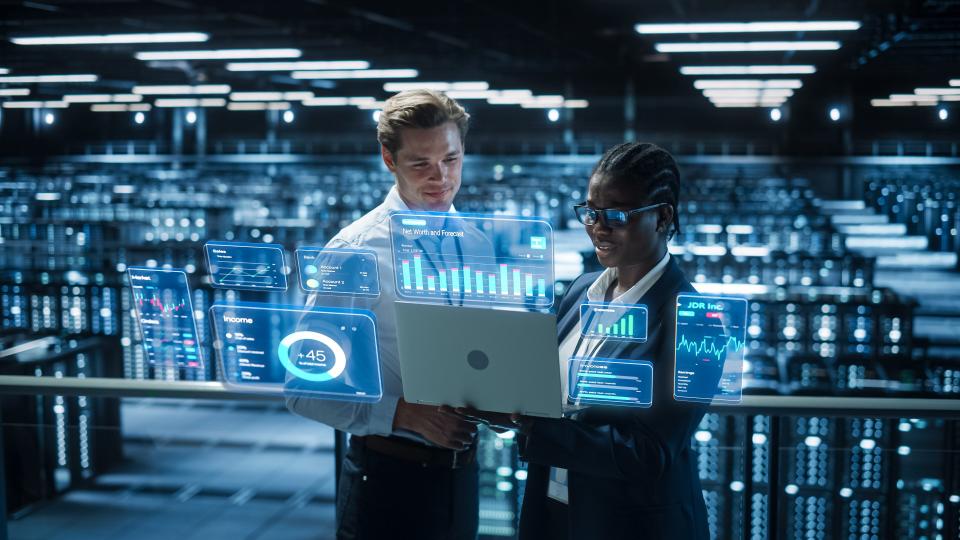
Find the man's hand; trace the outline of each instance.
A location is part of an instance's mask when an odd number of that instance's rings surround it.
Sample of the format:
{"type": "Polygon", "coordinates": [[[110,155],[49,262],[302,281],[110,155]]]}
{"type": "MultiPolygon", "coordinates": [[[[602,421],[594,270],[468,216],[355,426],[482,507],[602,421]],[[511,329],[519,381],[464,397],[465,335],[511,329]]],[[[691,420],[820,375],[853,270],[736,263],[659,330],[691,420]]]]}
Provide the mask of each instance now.
{"type": "Polygon", "coordinates": [[[517,429],[518,425],[513,422],[513,416],[520,417],[516,415],[486,411],[481,411],[471,407],[459,407],[454,409],[444,406],[440,407],[452,412],[468,420],[483,423],[495,431],[499,433],[517,429]]]}
{"type": "Polygon", "coordinates": [[[467,448],[474,442],[477,431],[477,423],[454,413],[449,407],[440,407],[407,403],[402,397],[398,402],[394,418],[393,428],[409,430],[419,434],[432,443],[442,447],[454,450],[463,450],[467,448]]]}

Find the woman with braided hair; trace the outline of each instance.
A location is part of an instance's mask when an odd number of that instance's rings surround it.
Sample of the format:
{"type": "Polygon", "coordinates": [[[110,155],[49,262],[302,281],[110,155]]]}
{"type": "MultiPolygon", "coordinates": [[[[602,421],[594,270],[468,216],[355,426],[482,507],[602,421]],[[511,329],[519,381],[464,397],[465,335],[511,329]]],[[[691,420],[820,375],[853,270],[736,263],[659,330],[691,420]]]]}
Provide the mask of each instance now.
{"type": "Polygon", "coordinates": [[[671,154],[654,144],[633,142],[618,145],[605,153],[590,175],[586,201],[573,207],[592,242],[604,271],[582,275],[572,283],[558,310],[559,358],[565,386],[568,361],[571,357],[650,361],[653,365],[653,405],[649,408],[594,406],[576,409],[561,419],[512,417],[520,429],[520,455],[530,465],[520,520],[520,539],[683,539],[706,540],[709,536],[696,459],[690,441],[705,411],[703,406],[673,400],[675,311],[677,293],[696,292],[667,251],[667,242],[679,229],[679,170],[671,154]],[[646,305],[648,309],[648,341],[640,343],[582,337],[580,326],[580,305],[588,301],[646,305]]]}

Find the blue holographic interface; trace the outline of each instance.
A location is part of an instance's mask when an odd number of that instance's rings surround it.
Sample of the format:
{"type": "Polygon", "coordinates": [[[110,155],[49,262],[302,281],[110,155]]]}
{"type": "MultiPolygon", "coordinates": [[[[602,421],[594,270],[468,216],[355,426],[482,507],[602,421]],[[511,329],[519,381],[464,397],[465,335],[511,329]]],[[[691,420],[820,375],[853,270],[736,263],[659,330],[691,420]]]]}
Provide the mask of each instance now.
{"type": "Polygon", "coordinates": [[[134,305],[148,364],[187,368],[199,368],[203,366],[203,359],[199,345],[197,327],[186,274],[183,270],[165,270],[141,267],[129,267],[127,273],[132,291],[134,305]]]}
{"type": "Polygon", "coordinates": [[[624,341],[643,342],[647,341],[648,311],[646,305],[634,304],[603,303],[587,302],[580,305],[581,336],[591,339],[608,339],[624,341]]]}
{"type": "Polygon", "coordinates": [[[399,296],[412,301],[543,309],[552,306],[554,299],[554,252],[552,227],[541,219],[507,216],[403,211],[392,214],[390,220],[395,285],[399,296]]]}
{"type": "Polygon", "coordinates": [[[296,256],[300,285],[304,292],[334,295],[354,295],[376,297],[380,294],[379,278],[376,253],[372,251],[337,248],[301,247],[296,250],[296,256]]]}
{"type": "Polygon", "coordinates": [[[742,374],[745,352],[747,301],[741,298],[717,297],[680,294],[677,298],[675,349],[675,367],[674,396],[676,400],[707,402],[717,401],[739,403],[742,396],[742,374]]]}
{"type": "Polygon", "coordinates": [[[215,334],[215,347],[225,383],[235,389],[256,392],[281,393],[328,399],[370,402],[380,401],[382,390],[378,356],[375,316],[369,311],[321,307],[309,308],[249,303],[215,305],[210,308],[215,334]]]}
{"type": "Polygon", "coordinates": [[[568,364],[567,402],[576,405],[594,404],[646,408],[651,406],[653,401],[653,365],[650,361],[636,360],[621,360],[605,358],[589,358],[571,357],[568,364]]]}
{"type": "Polygon", "coordinates": [[[217,288],[252,290],[286,290],[287,286],[283,247],[278,244],[268,244],[212,241],[205,244],[205,249],[212,285],[217,288]]]}

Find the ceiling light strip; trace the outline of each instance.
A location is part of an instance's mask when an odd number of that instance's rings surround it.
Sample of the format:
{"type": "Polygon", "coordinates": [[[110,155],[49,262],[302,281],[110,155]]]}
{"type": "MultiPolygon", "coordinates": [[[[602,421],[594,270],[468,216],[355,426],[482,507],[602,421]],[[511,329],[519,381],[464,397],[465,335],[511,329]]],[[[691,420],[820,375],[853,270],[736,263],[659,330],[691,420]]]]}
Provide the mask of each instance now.
{"type": "Polygon", "coordinates": [[[635,25],[635,31],[639,34],[648,35],[698,33],[749,33],[772,32],[801,32],[824,31],[854,31],[860,29],[862,24],[858,21],[849,20],[845,21],[785,21],[751,22],[699,23],[640,24],[635,25]]]}
{"type": "Polygon", "coordinates": [[[90,35],[60,36],[17,37],[9,39],[13,43],[19,45],[99,45],[120,44],[204,42],[209,39],[209,34],[197,32],[178,32],[176,33],[142,33],[120,34],[90,35]]]}
{"type": "Polygon", "coordinates": [[[286,62],[253,62],[229,63],[225,66],[228,71],[240,72],[253,71],[295,71],[318,70],[367,70],[371,64],[367,61],[359,60],[343,60],[341,61],[308,61],[286,62]]]}
{"type": "Polygon", "coordinates": [[[381,79],[404,78],[415,78],[420,75],[417,69],[376,69],[374,70],[341,70],[319,71],[296,71],[292,72],[291,77],[295,79],[305,80],[310,79],[381,79]]]}
{"type": "Polygon", "coordinates": [[[825,51],[838,50],[841,45],[839,41],[760,41],[756,42],[711,42],[689,43],[655,43],[655,49],[662,53],[698,53],[725,52],[756,52],[779,51],[825,51]]]}
{"type": "Polygon", "coordinates": [[[149,61],[184,60],[219,60],[242,59],[273,58],[299,58],[302,54],[302,50],[291,48],[277,48],[275,49],[232,49],[210,50],[180,51],[147,51],[134,53],[137,60],[149,61]]]}
{"type": "Polygon", "coordinates": [[[695,76],[728,75],[787,75],[812,74],[816,72],[815,66],[811,65],[742,65],[740,66],[732,65],[730,66],[682,66],[680,69],[681,74],[695,76]]]}

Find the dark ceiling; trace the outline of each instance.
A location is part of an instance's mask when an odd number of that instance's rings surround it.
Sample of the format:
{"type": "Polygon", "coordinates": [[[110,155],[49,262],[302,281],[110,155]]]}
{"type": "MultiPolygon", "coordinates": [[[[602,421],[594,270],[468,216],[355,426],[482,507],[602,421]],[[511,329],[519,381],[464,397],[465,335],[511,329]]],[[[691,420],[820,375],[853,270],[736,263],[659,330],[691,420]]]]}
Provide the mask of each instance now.
{"type": "Polygon", "coordinates": [[[739,1],[701,0],[646,1],[602,0],[411,2],[156,0],[58,0],[0,2],[0,67],[10,69],[10,75],[56,73],[95,73],[102,78],[97,84],[33,85],[31,99],[57,99],[64,93],[127,92],[134,84],[227,83],[235,90],[313,90],[318,96],[369,95],[385,99],[382,80],[296,81],[283,72],[227,72],[224,61],[167,62],[153,65],[134,59],[135,51],[275,47],[302,48],[302,60],[369,60],[374,68],[415,68],[421,72],[418,80],[487,81],[495,88],[528,88],[538,93],[589,99],[591,108],[603,108],[622,117],[625,81],[633,80],[638,108],[685,107],[702,114],[716,111],[678,70],[679,65],[809,63],[818,66],[816,75],[807,75],[791,104],[842,96],[855,107],[891,93],[909,93],[919,86],[946,86],[948,78],[960,76],[960,0],[739,1]],[[777,34],[640,36],[632,28],[639,22],[712,22],[853,19],[863,23],[859,31],[777,34]],[[840,51],[661,55],[652,48],[655,41],[738,40],[840,39],[840,51]],[[23,36],[177,31],[202,31],[212,35],[207,43],[81,46],[17,46],[8,39],[23,36]]]}
{"type": "MultiPolygon", "coordinates": [[[[621,90],[624,75],[632,73],[650,94],[670,94],[682,89],[697,95],[689,86],[675,87],[677,63],[717,62],[717,55],[695,54],[672,58],[654,53],[650,36],[638,36],[631,27],[637,22],[662,22],[809,19],[858,19],[864,24],[858,32],[818,33],[817,39],[841,39],[844,47],[837,52],[739,54],[721,61],[777,63],[790,61],[815,63],[825,76],[856,71],[869,78],[900,79],[908,86],[944,72],[946,66],[960,66],[960,1],[754,1],[676,0],[671,2],[603,1],[548,1],[526,2],[482,1],[455,2],[219,1],[43,0],[0,3],[4,13],[1,24],[0,65],[15,74],[62,72],[95,73],[102,77],[102,89],[123,89],[135,83],[226,82],[237,88],[308,87],[309,83],[277,74],[226,72],[223,61],[184,62],[156,70],[131,57],[134,51],[206,48],[295,47],[303,49],[303,59],[364,59],[381,68],[417,67],[425,80],[487,80],[501,88],[528,85],[541,92],[561,93],[567,83],[601,94],[606,82],[621,90]],[[175,31],[204,31],[212,38],[204,44],[79,46],[15,46],[8,41],[14,36],[175,31]]],[[[351,81],[340,84],[377,89],[383,82],[351,81]]],[[[795,39],[799,36],[763,35],[763,39],[795,39]]],[[[670,36],[670,40],[685,40],[695,36],[670,36]]]]}

